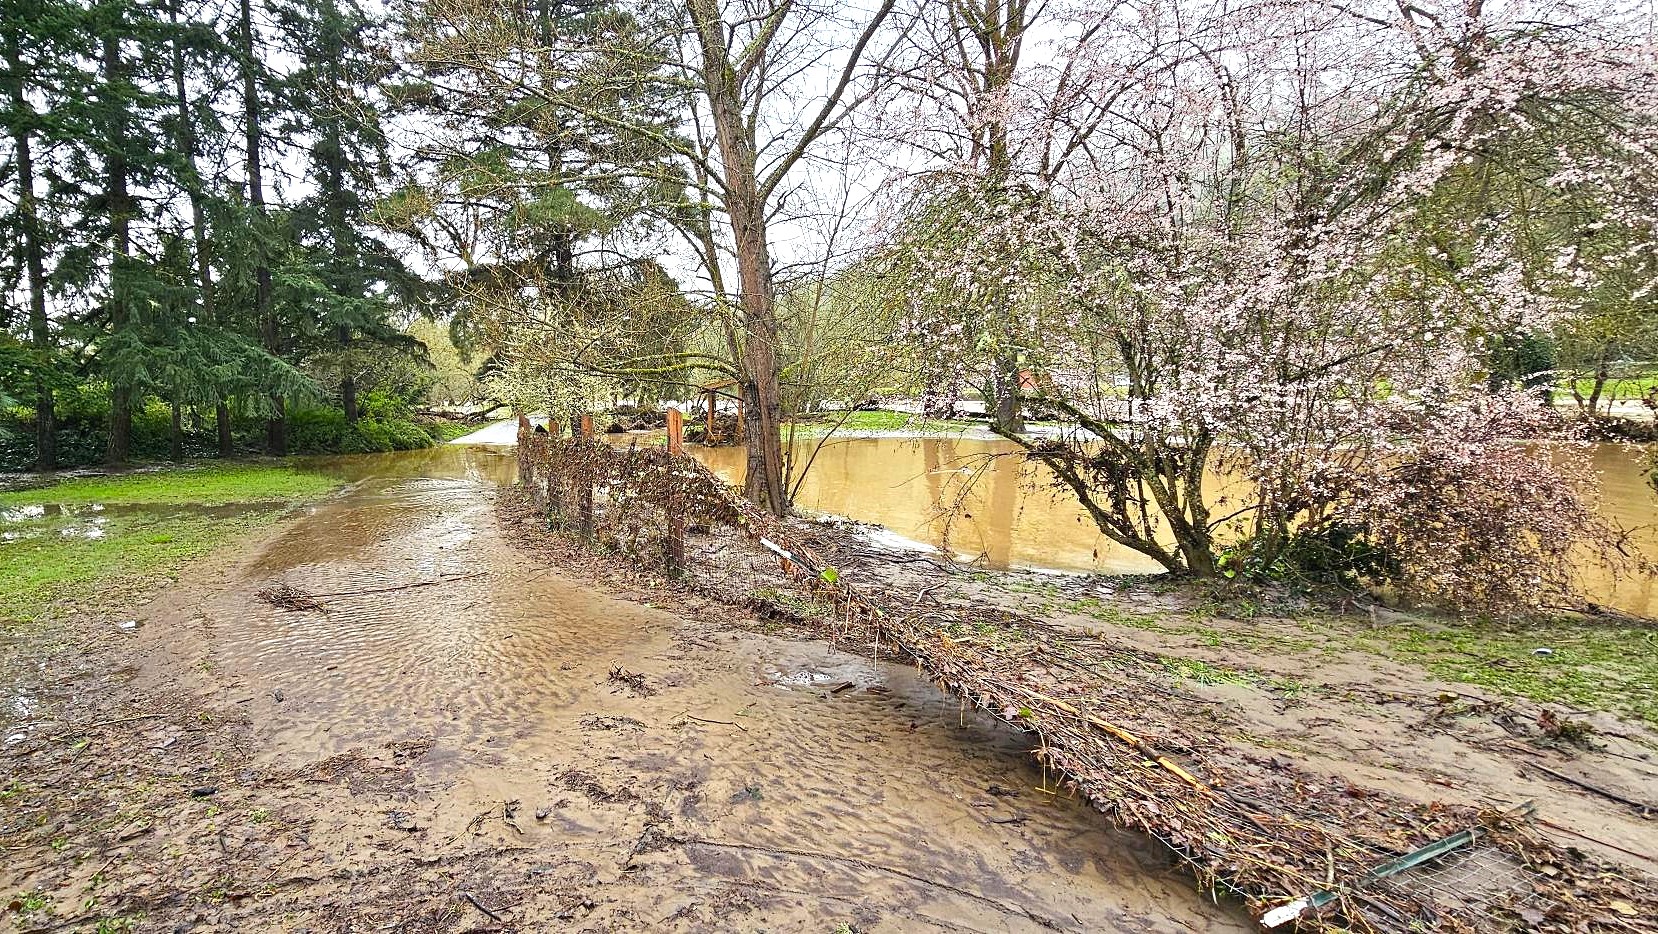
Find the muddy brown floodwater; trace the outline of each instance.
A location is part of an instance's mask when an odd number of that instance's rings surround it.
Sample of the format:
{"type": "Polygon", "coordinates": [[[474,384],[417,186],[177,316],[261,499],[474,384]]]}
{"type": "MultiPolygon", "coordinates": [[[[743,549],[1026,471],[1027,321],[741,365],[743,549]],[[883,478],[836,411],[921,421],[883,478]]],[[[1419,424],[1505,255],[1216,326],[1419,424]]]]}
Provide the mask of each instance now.
{"type": "Polygon", "coordinates": [[[218,700],[250,712],[261,767],[295,768],[350,749],[420,748],[414,783],[390,799],[356,801],[311,831],[308,842],[334,869],[351,870],[363,856],[366,826],[389,821],[404,828],[417,865],[490,828],[524,850],[520,872],[589,880],[581,907],[527,896],[512,912],[523,928],[794,930],[969,930],[1248,931],[1240,911],[1208,902],[1152,842],[1111,830],[1104,817],[1048,785],[1020,736],[958,705],[907,667],[838,651],[823,643],[774,638],[611,599],[539,565],[504,540],[491,510],[492,488],[511,481],[515,461],[499,451],[447,447],[433,451],[323,462],[354,484],[273,536],[231,576],[204,590],[162,598],[142,636],[195,671],[218,700]],[[318,595],[327,612],[290,612],[256,599],[255,592],[278,582],[318,595]]]}
{"type": "MultiPolygon", "coordinates": [[[[1102,536],[1074,500],[1043,483],[1036,467],[1020,468],[1017,461],[991,457],[1017,450],[1006,440],[930,438],[833,438],[822,446],[802,484],[796,502],[803,508],[882,525],[900,535],[929,545],[945,547],[965,558],[981,558],[991,569],[1026,568],[1112,573],[1156,573],[1162,569],[1153,561],[1102,536]],[[959,500],[963,508],[952,521],[942,519],[959,500]]],[[[1565,456],[1580,458],[1601,480],[1601,513],[1634,532],[1634,542],[1644,555],[1658,559],[1658,496],[1645,480],[1645,452],[1641,447],[1608,443],[1563,449],[1565,456]]],[[[1584,593],[1598,602],[1646,617],[1658,616],[1658,584],[1649,574],[1615,578],[1599,567],[1583,567],[1584,593]]],[[[696,456],[731,482],[740,482],[744,468],[742,448],[692,448],[696,456]]],[[[1212,494],[1225,486],[1217,476],[1206,483],[1212,494]]],[[[816,438],[796,444],[803,454],[816,444],[816,438]]]]}

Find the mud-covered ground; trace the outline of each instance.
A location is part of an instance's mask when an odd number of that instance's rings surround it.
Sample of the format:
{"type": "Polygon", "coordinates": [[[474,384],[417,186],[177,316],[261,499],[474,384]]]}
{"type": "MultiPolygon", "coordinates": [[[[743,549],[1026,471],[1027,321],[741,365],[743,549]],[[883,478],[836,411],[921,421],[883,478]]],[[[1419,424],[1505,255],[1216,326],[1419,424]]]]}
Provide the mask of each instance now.
{"type": "MultiPolygon", "coordinates": [[[[1201,894],[1154,842],[1118,832],[1030,763],[1026,741],[1002,723],[962,708],[862,633],[792,595],[775,563],[726,539],[693,533],[691,548],[706,573],[674,583],[620,555],[594,555],[497,490],[513,470],[509,457],[448,452],[392,471],[364,460],[337,467],[354,485],[144,601],[125,595],[0,647],[0,842],[3,921],[18,930],[296,931],[683,930],[864,931],[1247,930],[1246,916],[1201,894]]],[[[1415,665],[1362,650],[1364,631],[1396,622],[1385,611],[1349,613],[1271,598],[1227,599],[1152,583],[950,569],[929,558],[847,543],[850,529],[826,529],[852,556],[840,573],[893,593],[1016,610],[1057,629],[1146,653],[1165,704],[1198,705],[1216,741],[1335,777],[1361,800],[1369,788],[1429,801],[1538,805],[1539,830],[1640,873],[1658,873],[1658,823],[1637,805],[1658,796],[1658,737],[1632,717],[1529,701],[1431,677],[1415,665]]]]}
{"type": "Polygon", "coordinates": [[[587,568],[559,567],[512,542],[493,511],[500,468],[470,457],[461,466],[366,478],[248,544],[233,558],[200,563],[150,601],[91,609],[3,645],[4,736],[0,736],[0,904],[14,930],[368,931],[601,930],[1245,930],[1248,919],[1205,898],[1154,844],[1114,831],[1031,765],[1022,738],[952,702],[913,672],[677,588],[638,589],[619,577],[604,594],[587,568]]]}

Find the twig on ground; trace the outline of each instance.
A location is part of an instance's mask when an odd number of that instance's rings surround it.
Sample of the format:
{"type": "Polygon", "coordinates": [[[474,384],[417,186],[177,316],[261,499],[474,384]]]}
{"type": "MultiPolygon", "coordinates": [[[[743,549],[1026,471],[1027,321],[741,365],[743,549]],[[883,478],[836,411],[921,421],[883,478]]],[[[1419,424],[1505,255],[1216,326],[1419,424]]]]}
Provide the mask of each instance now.
{"type": "Polygon", "coordinates": [[[472,579],[487,576],[489,572],[477,572],[466,574],[445,576],[434,579],[390,587],[319,593],[309,595],[315,598],[357,596],[394,592],[472,579]]]}
{"type": "Polygon", "coordinates": [[[492,919],[499,923],[505,924],[506,920],[504,917],[487,907],[482,903],[470,892],[464,891],[461,894],[463,898],[480,911],[492,919]]]}
{"type": "Polygon", "coordinates": [[[746,733],[747,729],[741,724],[731,721],[707,719],[690,715],[687,713],[681,713],[682,718],[702,723],[733,726],[746,733]]]}

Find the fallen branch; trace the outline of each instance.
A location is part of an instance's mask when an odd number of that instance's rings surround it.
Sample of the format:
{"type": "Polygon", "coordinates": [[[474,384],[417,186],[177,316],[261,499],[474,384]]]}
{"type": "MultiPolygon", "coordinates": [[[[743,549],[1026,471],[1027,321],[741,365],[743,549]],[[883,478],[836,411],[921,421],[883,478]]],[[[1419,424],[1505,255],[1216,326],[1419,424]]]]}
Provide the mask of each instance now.
{"type": "Polygon", "coordinates": [[[1210,794],[1210,789],[1188,771],[1158,752],[1134,734],[1096,716],[1085,712],[1061,700],[1027,689],[1020,690],[1034,698],[1051,704],[1066,712],[1078,717],[1136,749],[1199,791],[1210,794]]]}
{"type": "Polygon", "coordinates": [[[1615,844],[1563,826],[1546,819],[1534,818],[1536,823],[1554,830],[1642,860],[1649,863],[1658,863],[1658,856],[1636,852],[1615,844]]]}
{"type": "Polygon", "coordinates": [[[389,587],[337,592],[310,594],[314,598],[357,596],[394,592],[447,583],[487,576],[488,572],[477,572],[473,573],[441,577],[436,579],[389,587]]]}
{"type": "Polygon", "coordinates": [[[1602,796],[1608,799],[1634,808],[1644,813],[1658,810],[1658,805],[1632,799],[1621,794],[1601,787],[1584,780],[1573,777],[1539,764],[1532,763],[1531,767],[1566,783],[1602,796]]]}

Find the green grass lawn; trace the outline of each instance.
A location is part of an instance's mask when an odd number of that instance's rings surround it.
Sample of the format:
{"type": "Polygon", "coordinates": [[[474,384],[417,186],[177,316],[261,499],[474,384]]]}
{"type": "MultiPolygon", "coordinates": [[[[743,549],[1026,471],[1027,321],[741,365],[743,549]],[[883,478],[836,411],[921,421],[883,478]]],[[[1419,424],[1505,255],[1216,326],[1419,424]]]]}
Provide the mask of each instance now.
{"type": "MultiPolygon", "coordinates": [[[[1607,380],[1602,389],[1601,400],[1639,400],[1647,397],[1654,389],[1658,389],[1658,374],[1634,378],[1607,380]]],[[[1593,379],[1580,379],[1575,381],[1577,392],[1586,400],[1593,391],[1593,379]]],[[[1569,394],[1573,388],[1573,381],[1563,381],[1559,386],[1560,391],[1569,394]]]]}
{"type": "MultiPolygon", "coordinates": [[[[845,432],[900,432],[930,434],[956,433],[985,426],[982,421],[943,419],[927,419],[917,415],[881,410],[851,412],[837,430],[845,432]]],[[[831,413],[820,420],[794,422],[793,427],[797,434],[822,434],[836,428],[840,413],[831,413]]]]}
{"type": "Polygon", "coordinates": [[[59,608],[76,606],[171,574],[224,543],[277,520],[294,504],[318,498],[338,486],[339,480],[282,465],[218,465],[209,467],[70,479],[43,487],[0,493],[0,619],[12,624],[42,621],[59,608]]]}
{"type": "Polygon", "coordinates": [[[437,444],[444,444],[457,438],[474,432],[480,429],[482,425],[459,421],[443,420],[432,420],[419,423],[432,437],[437,444]]]}

